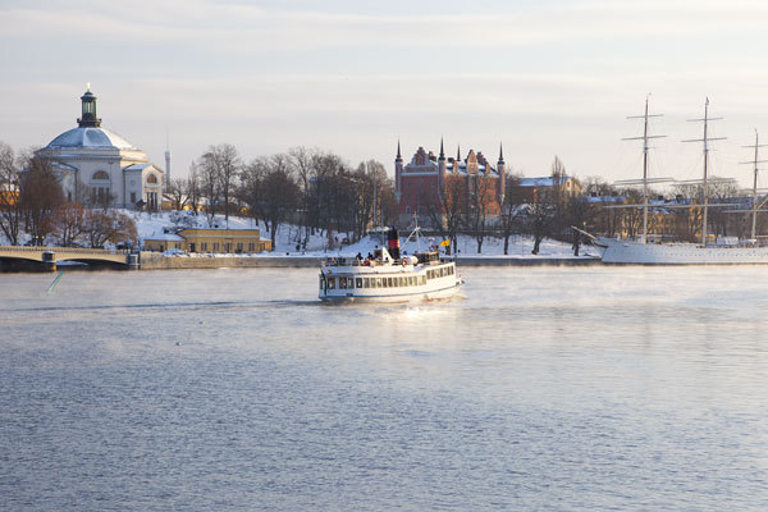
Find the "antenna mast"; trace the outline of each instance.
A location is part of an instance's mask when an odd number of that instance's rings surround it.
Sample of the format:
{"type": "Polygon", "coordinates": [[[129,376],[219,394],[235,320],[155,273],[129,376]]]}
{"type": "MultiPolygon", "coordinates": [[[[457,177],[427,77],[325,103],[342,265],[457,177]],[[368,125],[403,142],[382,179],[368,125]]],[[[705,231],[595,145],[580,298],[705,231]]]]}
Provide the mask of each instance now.
{"type": "Polygon", "coordinates": [[[649,118],[658,117],[662,117],[664,114],[649,114],[649,102],[650,92],[646,97],[644,115],[638,116],[628,116],[627,119],[644,119],[644,132],[642,137],[637,137],[625,138],[621,140],[643,140],[643,177],[642,181],[643,187],[643,230],[642,243],[647,244],[648,224],[648,163],[649,141],[651,139],[667,137],[664,135],[649,135],[649,118]]]}
{"type": "Polygon", "coordinates": [[[715,137],[717,138],[708,137],[708,121],[722,120],[722,117],[712,118],[708,117],[709,101],[707,96],[705,104],[705,113],[704,118],[689,120],[689,122],[703,122],[703,139],[684,140],[683,142],[703,142],[704,164],[703,176],[704,194],[704,200],[702,226],[702,246],[706,247],[707,243],[708,216],[709,196],[708,169],[708,155],[710,150],[707,142],[718,140],[725,140],[727,137],[715,137]]]}

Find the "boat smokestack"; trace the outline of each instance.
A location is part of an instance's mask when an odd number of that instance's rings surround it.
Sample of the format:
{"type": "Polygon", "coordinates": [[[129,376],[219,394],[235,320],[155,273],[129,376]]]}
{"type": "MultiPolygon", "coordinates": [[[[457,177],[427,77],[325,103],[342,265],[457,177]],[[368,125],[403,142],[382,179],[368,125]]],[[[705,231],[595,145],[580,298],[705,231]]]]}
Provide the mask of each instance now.
{"type": "Polygon", "coordinates": [[[400,260],[400,241],[398,232],[396,228],[391,228],[388,232],[387,236],[388,240],[388,250],[391,256],[395,260],[400,260]]]}

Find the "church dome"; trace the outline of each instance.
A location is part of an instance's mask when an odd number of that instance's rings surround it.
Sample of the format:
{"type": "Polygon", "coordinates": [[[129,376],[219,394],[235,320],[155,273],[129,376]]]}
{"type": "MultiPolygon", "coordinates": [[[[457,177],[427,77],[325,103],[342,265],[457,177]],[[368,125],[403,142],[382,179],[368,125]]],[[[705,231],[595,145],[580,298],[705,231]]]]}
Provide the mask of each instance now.
{"type": "Polygon", "coordinates": [[[67,131],[59,135],[49,143],[46,149],[74,148],[97,149],[115,149],[137,150],[138,148],[120,136],[101,127],[78,127],[67,131]]]}

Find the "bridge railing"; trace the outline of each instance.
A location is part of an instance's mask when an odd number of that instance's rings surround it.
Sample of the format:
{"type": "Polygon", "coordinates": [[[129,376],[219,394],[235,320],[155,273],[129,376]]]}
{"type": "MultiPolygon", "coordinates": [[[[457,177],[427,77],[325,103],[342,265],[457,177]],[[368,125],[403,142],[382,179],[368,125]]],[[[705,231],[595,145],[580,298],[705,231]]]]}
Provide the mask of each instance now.
{"type": "Polygon", "coordinates": [[[89,255],[126,255],[130,253],[130,250],[119,249],[112,250],[102,249],[74,248],[66,247],[24,246],[0,246],[0,251],[17,252],[62,252],[89,255]]]}

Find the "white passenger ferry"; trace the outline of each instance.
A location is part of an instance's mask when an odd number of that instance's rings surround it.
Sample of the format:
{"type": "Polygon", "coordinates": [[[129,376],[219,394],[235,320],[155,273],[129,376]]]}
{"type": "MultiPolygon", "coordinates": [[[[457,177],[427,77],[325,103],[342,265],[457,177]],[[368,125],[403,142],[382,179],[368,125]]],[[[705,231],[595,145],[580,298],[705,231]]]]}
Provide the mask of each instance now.
{"type": "Polygon", "coordinates": [[[319,298],[325,302],[363,301],[392,303],[449,299],[461,288],[463,280],[456,270],[455,262],[451,259],[441,258],[438,248],[434,247],[427,251],[418,251],[412,255],[401,255],[398,235],[396,229],[391,229],[388,234],[388,248],[378,247],[368,256],[330,258],[322,265],[319,278],[319,298]]]}

